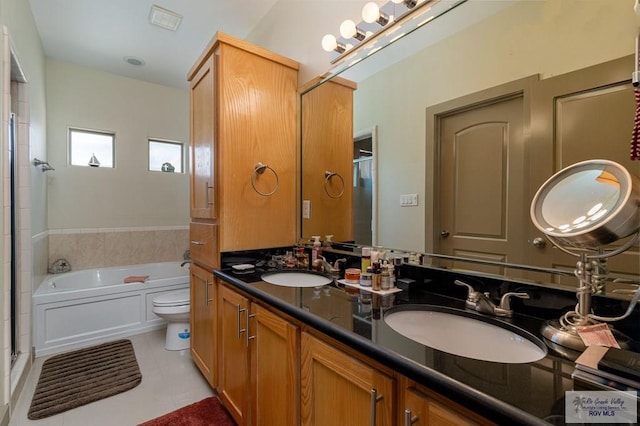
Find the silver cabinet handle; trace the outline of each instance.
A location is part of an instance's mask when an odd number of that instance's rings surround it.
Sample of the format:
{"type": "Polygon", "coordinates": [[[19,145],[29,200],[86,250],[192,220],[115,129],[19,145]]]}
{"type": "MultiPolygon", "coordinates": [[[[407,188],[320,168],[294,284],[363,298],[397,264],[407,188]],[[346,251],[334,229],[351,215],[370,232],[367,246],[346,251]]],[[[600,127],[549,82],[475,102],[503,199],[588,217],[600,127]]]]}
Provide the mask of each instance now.
{"type": "Polygon", "coordinates": [[[209,297],[209,285],[210,287],[213,283],[214,282],[207,279],[205,282],[205,290],[206,306],[208,306],[210,302],[211,302],[214,300],[209,297]]]}
{"type": "Polygon", "coordinates": [[[245,344],[247,348],[249,345],[249,340],[255,339],[256,336],[249,336],[249,322],[250,318],[252,318],[256,316],[255,314],[249,314],[249,310],[247,308],[245,311],[246,325],[245,344]]]}
{"type": "Polygon", "coordinates": [[[205,202],[207,206],[213,205],[213,202],[209,201],[209,190],[214,188],[212,187],[214,186],[209,185],[209,181],[205,182],[206,189],[205,190],[205,202]]]}
{"type": "Polygon", "coordinates": [[[382,397],[384,396],[378,396],[377,394],[377,390],[374,388],[370,390],[371,396],[371,426],[376,426],[377,408],[377,403],[384,398],[382,397]]]}
{"type": "Polygon", "coordinates": [[[194,245],[198,246],[207,244],[204,242],[199,241],[191,240],[191,244],[194,245]]]}
{"type": "Polygon", "coordinates": [[[246,308],[242,308],[241,310],[239,303],[237,306],[236,304],[237,310],[237,338],[239,341],[241,333],[245,332],[248,330],[245,328],[240,328],[240,320],[241,312],[246,311],[248,310],[246,308]]]}
{"type": "Polygon", "coordinates": [[[441,238],[445,238],[449,237],[450,233],[448,230],[444,230],[440,232],[440,234],[441,238]]]}
{"type": "Polygon", "coordinates": [[[405,409],[404,418],[404,425],[406,426],[410,426],[418,421],[418,416],[412,416],[411,410],[409,409],[405,409]]]}

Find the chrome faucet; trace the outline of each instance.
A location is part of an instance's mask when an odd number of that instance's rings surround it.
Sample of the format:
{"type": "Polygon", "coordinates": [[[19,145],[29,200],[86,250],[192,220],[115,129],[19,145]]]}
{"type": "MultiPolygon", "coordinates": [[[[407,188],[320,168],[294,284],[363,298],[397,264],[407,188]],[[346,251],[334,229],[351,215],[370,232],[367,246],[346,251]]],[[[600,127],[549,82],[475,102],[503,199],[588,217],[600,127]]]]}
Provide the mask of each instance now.
{"type": "Polygon", "coordinates": [[[489,293],[482,293],[476,290],[470,285],[459,280],[454,280],[455,285],[465,286],[469,289],[465,303],[466,308],[477,310],[476,311],[487,314],[504,317],[511,317],[513,314],[510,304],[510,297],[516,297],[526,299],[530,298],[528,294],[523,292],[509,292],[504,294],[501,298],[499,305],[496,305],[489,296],[489,293]]]}
{"type": "Polygon", "coordinates": [[[339,264],[346,261],[346,259],[338,259],[335,261],[333,267],[323,256],[319,256],[316,260],[315,259],[312,265],[314,269],[319,268],[324,272],[329,273],[331,277],[335,279],[340,277],[340,269],[339,264]]]}

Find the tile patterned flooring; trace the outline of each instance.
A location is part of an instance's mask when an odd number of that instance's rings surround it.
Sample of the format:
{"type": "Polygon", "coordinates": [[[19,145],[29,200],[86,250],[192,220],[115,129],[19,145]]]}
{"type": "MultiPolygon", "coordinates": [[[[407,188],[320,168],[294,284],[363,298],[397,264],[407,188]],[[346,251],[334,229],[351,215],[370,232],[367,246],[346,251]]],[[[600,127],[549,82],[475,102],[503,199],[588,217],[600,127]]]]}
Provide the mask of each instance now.
{"type": "Polygon", "coordinates": [[[98,401],[41,420],[33,421],[27,419],[27,414],[43,362],[48,357],[37,357],[11,416],[9,426],[133,426],[215,394],[193,363],[188,350],[168,351],[164,349],[165,330],[157,330],[152,332],[126,337],[132,341],[142,376],[142,382],[136,387],[123,393],[98,401]]]}

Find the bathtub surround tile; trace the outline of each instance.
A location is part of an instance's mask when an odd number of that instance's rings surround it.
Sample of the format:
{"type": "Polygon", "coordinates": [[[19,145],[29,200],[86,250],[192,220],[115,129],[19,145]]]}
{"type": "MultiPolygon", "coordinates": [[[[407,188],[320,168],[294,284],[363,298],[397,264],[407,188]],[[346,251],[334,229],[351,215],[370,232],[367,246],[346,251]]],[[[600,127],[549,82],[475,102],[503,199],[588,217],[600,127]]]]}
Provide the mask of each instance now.
{"type": "Polygon", "coordinates": [[[71,264],[74,270],[88,269],[98,267],[103,267],[105,262],[105,251],[104,234],[95,232],[97,233],[84,233],[76,234],[76,240],[77,256],[71,264]]]}
{"type": "Polygon", "coordinates": [[[188,351],[164,351],[164,329],[128,337],[134,347],[143,378],[140,385],[124,393],[38,421],[29,421],[26,416],[41,368],[46,357],[36,359],[24,389],[12,411],[12,415],[9,426],[47,425],[52,426],[85,426],[89,424],[94,426],[135,425],[154,418],[181,407],[201,400],[214,394],[191,360],[188,351]]]}
{"type": "Polygon", "coordinates": [[[137,228],[128,228],[53,230],[49,231],[49,265],[59,258],[64,258],[70,261],[73,270],[170,261],[175,261],[183,259],[183,253],[189,248],[188,227],[139,227],[137,228]]]}

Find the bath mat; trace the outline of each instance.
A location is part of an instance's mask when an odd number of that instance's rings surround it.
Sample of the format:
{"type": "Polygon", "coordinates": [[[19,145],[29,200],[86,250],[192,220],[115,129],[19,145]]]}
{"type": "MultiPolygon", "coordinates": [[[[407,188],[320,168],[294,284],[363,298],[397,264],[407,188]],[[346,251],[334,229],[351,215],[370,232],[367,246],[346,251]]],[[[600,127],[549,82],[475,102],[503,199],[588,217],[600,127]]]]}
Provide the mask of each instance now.
{"type": "Polygon", "coordinates": [[[235,426],[235,423],[217,397],[209,397],[193,404],[184,407],[159,417],[140,424],[139,426],[235,426]]]}
{"type": "Polygon", "coordinates": [[[27,417],[32,420],[42,419],[125,391],[135,387],[140,383],[142,378],[132,345],[130,340],[119,340],[53,356],[44,362],[27,417]]]}

